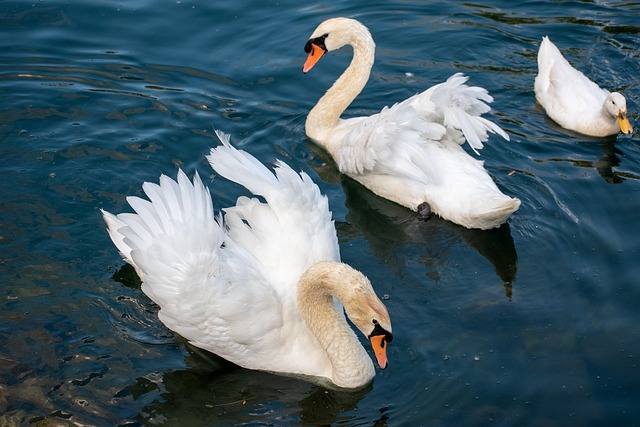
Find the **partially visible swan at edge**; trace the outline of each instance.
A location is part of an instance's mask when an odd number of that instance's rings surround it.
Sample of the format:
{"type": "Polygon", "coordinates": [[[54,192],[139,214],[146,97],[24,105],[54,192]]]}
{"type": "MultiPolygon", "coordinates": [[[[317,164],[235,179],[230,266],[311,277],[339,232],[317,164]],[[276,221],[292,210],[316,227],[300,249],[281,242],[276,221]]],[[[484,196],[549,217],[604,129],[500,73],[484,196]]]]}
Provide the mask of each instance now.
{"type": "Polygon", "coordinates": [[[232,147],[226,134],[216,132],[223,145],[211,150],[208,160],[218,174],[241,185],[263,199],[239,197],[236,206],[224,209],[225,215],[215,218],[210,194],[196,173],[192,184],[182,171],[178,172],[177,182],[163,175],[159,185],[146,182],[142,187],[150,201],[128,196],[127,201],[136,212],[115,215],[102,211],[112,241],[141,278],[143,292],[160,306],[159,317],[164,324],[196,346],[214,353],[242,367],[303,377],[323,384],[346,388],[358,388],[370,382],[375,374],[373,363],[345,319],[342,306],[350,320],[371,342],[379,364],[383,368],[387,365],[386,346],[392,339],[391,323],[386,308],[376,295],[368,279],[360,272],[340,262],[338,242],[327,199],[306,173],[298,174],[282,162],[278,162],[274,174],[250,154],[232,147]]]}
{"type": "Polygon", "coordinates": [[[480,116],[490,110],[486,103],[493,100],[483,88],[466,86],[467,77],[460,74],[452,75],[447,81],[370,116],[340,119],[341,115],[361,91],[367,83],[374,60],[375,44],[368,29],[357,20],[346,18],[332,18],[321,23],[306,43],[305,50],[309,54],[302,71],[307,73],[325,53],[350,44],[353,48],[353,58],[349,66],[309,113],[306,122],[306,133],[332,155],[340,171],[361,183],[375,193],[424,215],[432,211],[444,218],[468,228],[490,229],[500,226],[520,205],[520,200],[504,195],[483,167],[483,163],[470,156],[461,146],[467,140],[476,154],[488,137],[488,132],[496,133],[508,140],[508,136],[500,127],[480,116]]]}
{"type": "Polygon", "coordinates": [[[537,100],[545,110],[548,116],[564,128],[586,135],[601,137],[617,134],[621,131],[626,134],[630,134],[633,129],[627,117],[626,98],[618,92],[611,93],[607,90],[601,88],[581,72],[574,68],[563,56],[559,50],[550,40],[548,36],[544,36],[540,45],[537,59],[538,63],[538,74],[535,78],[534,89],[537,100]]]}

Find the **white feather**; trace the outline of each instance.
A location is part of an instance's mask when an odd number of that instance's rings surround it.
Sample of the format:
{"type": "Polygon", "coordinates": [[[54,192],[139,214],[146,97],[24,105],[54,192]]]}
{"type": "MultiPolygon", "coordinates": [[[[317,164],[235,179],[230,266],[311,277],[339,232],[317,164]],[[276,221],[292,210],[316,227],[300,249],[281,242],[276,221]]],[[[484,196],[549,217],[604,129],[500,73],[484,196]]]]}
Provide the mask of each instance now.
{"type": "MultiPolygon", "coordinates": [[[[327,200],[306,173],[297,173],[282,162],[278,162],[273,173],[252,156],[231,146],[228,136],[218,132],[222,145],[211,150],[208,159],[216,173],[243,186],[259,197],[240,197],[235,206],[225,209],[224,221],[214,217],[211,196],[196,172],[192,182],[180,170],[176,181],[166,176],[160,176],[160,184],[144,183],[143,188],[150,202],[134,197],[127,198],[136,213],[115,215],[102,211],[110,237],[128,262],[133,265],[143,282],[142,291],[160,306],[159,318],[168,327],[194,344],[246,368],[326,378],[344,386],[360,386],[372,379],[374,370],[370,359],[345,321],[341,305],[331,306],[344,326],[339,331],[325,330],[330,343],[343,335],[354,343],[349,347],[338,349],[340,354],[355,358],[343,360],[348,369],[339,374],[336,365],[302,318],[296,293],[298,280],[310,267],[340,260],[337,238],[327,200]]],[[[391,330],[386,317],[379,320],[391,330]]],[[[369,319],[364,328],[374,328],[369,319]]],[[[367,280],[359,272],[359,280],[367,280]]]]}
{"type": "Polygon", "coordinates": [[[503,195],[484,168],[483,163],[470,156],[461,146],[466,140],[476,155],[493,132],[508,140],[508,136],[498,125],[481,116],[490,111],[488,104],[494,100],[485,89],[466,85],[468,78],[460,73],[455,74],[444,82],[370,116],[345,119],[338,118],[363,88],[368,80],[374,57],[375,45],[366,27],[353,19],[335,18],[322,22],[311,36],[310,42],[321,36],[327,49],[332,50],[347,45],[353,46],[354,56],[349,67],[309,113],[306,124],[306,134],[324,147],[334,158],[340,171],[358,181],[377,194],[414,210],[426,202],[437,215],[469,228],[487,229],[500,226],[520,205],[520,200],[503,195]]]}

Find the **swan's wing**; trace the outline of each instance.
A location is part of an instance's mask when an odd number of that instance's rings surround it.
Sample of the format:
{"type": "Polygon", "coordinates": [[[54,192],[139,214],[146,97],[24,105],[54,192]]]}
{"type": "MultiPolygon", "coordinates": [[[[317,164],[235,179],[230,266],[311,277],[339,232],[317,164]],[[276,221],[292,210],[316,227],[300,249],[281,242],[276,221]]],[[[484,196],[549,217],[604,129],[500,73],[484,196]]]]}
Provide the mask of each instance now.
{"type": "Polygon", "coordinates": [[[497,125],[481,115],[491,110],[487,104],[493,100],[485,89],[466,85],[467,78],[459,73],[451,76],[448,80],[391,107],[385,107],[380,113],[369,116],[342,120],[329,136],[332,141],[339,141],[338,147],[333,154],[341,171],[346,174],[355,175],[374,170],[380,163],[384,163],[393,158],[400,152],[406,152],[406,149],[399,150],[395,145],[399,142],[421,145],[445,140],[463,144],[466,140],[475,152],[483,147],[483,142],[487,141],[489,133],[496,133],[509,141],[508,135],[497,125]]]}
{"type": "Polygon", "coordinates": [[[277,343],[283,325],[282,304],[269,284],[255,266],[255,260],[235,244],[225,233],[219,222],[214,219],[211,197],[196,173],[192,184],[181,170],[177,182],[165,176],[160,177],[160,184],[144,183],[143,188],[150,201],[129,196],[128,201],[136,213],[115,215],[102,211],[111,238],[127,261],[134,266],[143,281],[142,290],[160,307],[159,318],[165,325],[197,346],[213,352],[228,360],[250,368],[268,359],[268,354],[258,351],[264,342],[277,343]]]}
{"type": "Polygon", "coordinates": [[[281,161],[277,163],[274,174],[250,154],[230,146],[228,135],[218,132],[222,145],[212,149],[208,159],[213,169],[222,176],[245,187],[252,193],[264,199],[240,197],[235,207],[225,209],[225,221],[233,241],[257,260],[261,272],[275,287],[281,298],[292,298],[296,295],[292,288],[304,271],[318,261],[340,261],[338,242],[327,199],[306,173],[297,173],[281,161]]]}
{"type": "Polygon", "coordinates": [[[461,146],[467,139],[474,149],[482,147],[482,142],[488,138],[488,132],[495,132],[508,139],[507,135],[496,125],[480,116],[490,108],[484,103],[491,99],[484,89],[469,87],[463,84],[466,79],[460,75],[455,75],[446,82],[369,117],[342,120],[330,134],[327,146],[342,172],[357,180],[377,194],[415,210],[424,202],[428,202],[434,212],[445,218],[472,228],[491,228],[500,224],[519,206],[520,202],[502,194],[484,168],[483,163],[470,156],[461,146]]]}
{"type": "MultiPolygon", "coordinates": [[[[380,168],[389,162],[393,162],[398,155],[402,155],[403,150],[399,150],[398,143],[411,142],[419,145],[426,141],[439,141],[447,132],[446,128],[440,124],[423,119],[417,115],[415,108],[407,103],[401,103],[390,107],[386,107],[379,113],[370,116],[353,118],[340,121],[337,127],[333,129],[329,138],[337,143],[332,144],[333,150],[332,154],[341,172],[353,176],[361,175],[375,170],[381,172],[380,168]]],[[[412,174],[407,169],[406,174],[412,174]]]]}
{"type": "Polygon", "coordinates": [[[466,140],[477,155],[477,150],[483,148],[483,142],[488,141],[488,133],[495,133],[509,141],[509,136],[496,124],[481,116],[491,110],[488,104],[494,101],[487,90],[481,87],[466,85],[468,77],[459,72],[450,77],[444,82],[436,85],[423,92],[412,97],[405,101],[414,107],[418,115],[428,121],[441,123],[455,136],[456,131],[461,132],[464,138],[456,137],[457,141],[461,144],[466,140]]]}
{"type": "MultiPolygon", "coordinates": [[[[331,138],[340,141],[339,148],[334,155],[340,171],[364,183],[378,187],[386,183],[395,188],[417,185],[419,194],[431,193],[442,188],[451,190],[451,185],[466,187],[470,177],[466,175],[469,171],[468,164],[475,171],[482,168],[482,163],[470,158],[459,146],[458,138],[462,137],[459,131],[452,130],[434,120],[428,120],[418,115],[413,103],[405,102],[383,109],[380,113],[367,117],[344,120],[331,134],[331,138]]],[[[392,190],[377,189],[378,194],[386,194],[392,190]]]]}
{"type": "Polygon", "coordinates": [[[370,168],[361,172],[357,170],[345,171],[343,164],[354,164],[353,159],[339,164],[340,169],[379,195],[415,210],[424,202],[428,202],[433,212],[447,219],[470,228],[493,228],[505,221],[520,205],[520,201],[504,195],[498,188],[483,166],[483,162],[474,158],[460,146],[450,133],[443,129],[443,137],[433,140],[425,140],[422,133],[405,131],[401,139],[387,141],[384,145],[387,154],[384,158],[378,154],[370,168]]]}
{"type": "Polygon", "coordinates": [[[337,159],[339,170],[362,182],[374,180],[388,182],[390,186],[401,185],[418,185],[420,193],[431,193],[435,191],[449,191],[454,188],[469,188],[470,181],[475,182],[479,173],[488,177],[482,166],[482,162],[472,158],[460,147],[459,138],[461,134],[435,122],[430,122],[414,115],[415,109],[411,103],[405,103],[383,110],[380,114],[365,118],[368,126],[360,126],[358,130],[347,129],[344,134],[337,159]],[[370,125],[375,118],[375,126],[370,125]]]}

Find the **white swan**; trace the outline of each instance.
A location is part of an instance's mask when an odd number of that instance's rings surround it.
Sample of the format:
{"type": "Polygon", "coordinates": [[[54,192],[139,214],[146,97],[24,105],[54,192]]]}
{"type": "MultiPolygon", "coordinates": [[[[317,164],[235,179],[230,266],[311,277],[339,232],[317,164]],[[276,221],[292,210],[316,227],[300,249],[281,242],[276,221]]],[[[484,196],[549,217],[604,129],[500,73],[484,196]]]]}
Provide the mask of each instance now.
{"type": "Polygon", "coordinates": [[[564,128],[586,135],[601,137],[617,134],[621,131],[626,134],[630,134],[633,129],[627,117],[626,97],[617,92],[611,93],[607,90],[601,88],[582,73],[573,67],[563,56],[559,50],[550,40],[548,36],[544,36],[540,45],[537,59],[538,63],[538,74],[535,78],[534,89],[537,100],[545,110],[548,116],[564,128]]]}
{"type": "Polygon", "coordinates": [[[225,209],[224,224],[221,216],[215,219],[210,195],[196,173],[192,184],[181,170],[176,181],[161,175],[160,184],[144,183],[143,188],[150,201],[135,197],[126,198],[136,213],[111,214],[102,210],[112,241],[142,279],[144,293],[160,306],[159,318],[165,325],[197,346],[246,368],[307,377],[314,381],[346,388],[358,388],[370,382],[375,374],[373,363],[344,317],[342,305],[352,323],[370,340],[380,367],[387,366],[386,344],[392,340],[390,320],[386,308],[376,295],[369,281],[362,273],[340,262],[338,242],[327,199],[305,173],[298,174],[282,162],[278,162],[274,174],[252,156],[231,146],[227,134],[217,133],[223,144],[211,150],[208,160],[217,173],[243,186],[263,199],[239,197],[236,206],[225,209]]]}
{"type": "Polygon", "coordinates": [[[310,112],[306,121],[306,133],[332,155],[340,171],[358,181],[375,193],[422,214],[431,210],[440,216],[468,228],[488,229],[498,227],[520,206],[520,200],[505,195],[501,192],[483,167],[483,163],[471,157],[461,146],[467,140],[476,154],[488,137],[488,132],[496,133],[508,140],[508,136],[501,128],[480,115],[491,110],[485,102],[493,102],[484,88],[466,86],[467,77],[456,73],[446,81],[372,116],[340,119],[341,115],[361,91],[368,80],[374,60],[375,44],[367,28],[356,20],[345,18],[333,18],[321,23],[306,43],[305,50],[309,54],[302,71],[307,73],[325,53],[350,44],[353,48],[353,58],[350,65],[310,112]]]}

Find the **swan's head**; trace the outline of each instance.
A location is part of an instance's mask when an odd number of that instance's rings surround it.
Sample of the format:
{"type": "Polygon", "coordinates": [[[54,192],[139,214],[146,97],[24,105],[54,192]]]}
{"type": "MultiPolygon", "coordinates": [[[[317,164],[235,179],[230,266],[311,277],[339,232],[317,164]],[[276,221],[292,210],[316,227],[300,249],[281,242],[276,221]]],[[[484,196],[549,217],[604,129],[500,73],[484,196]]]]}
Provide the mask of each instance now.
{"type": "Polygon", "coordinates": [[[608,95],[604,103],[604,108],[609,115],[616,119],[622,133],[629,134],[633,132],[633,129],[627,117],[626,99],[623,95],[617,92],[613,92],[608,95]]]}
{"type": "MultiPolygon", "coordinates": [[[[298,288],[298,300],[302,314],[310,327],[323,326],[325,315],[322,311],[322,304],[318,304],[318,297],[325,301],[335,310],[333,302],[334,296],[341,303],[347,316],[354,326],[364,334],[370,341],[380,368],[387,367],[386,345],[393,340],[390,317],[385,306],[377,296],[368,278],[362,273],[346,264],[338,262],[327,261],[314,264],[301,276],[298,288]]],[[[324,334],[330,334],[334,331],[325,331],[324,334]]]]}
{"type": "Polygon", "coordinates": [[[347,266],[348,271],[343,274],[343,278],[348,284],[345,288],[345,292],[338,296],[350,321],[369,339],[380,367],[384,369],[387,365],[386,347],[393,339],[390,317],[385,306],[377,296],[368,278],[360,272],[347,266]]]}
{"type": "Polygon", "coordinates": [[[339,49],[346,45],[356,46],[361,44],[369,47],[369,49],[375,49],[375,45],[368,29],[358,21],[353,19],[340,17],[326,20],[319,25],[312,34],[306,44],[304,50],[309,55],[303,67],[303,73],[308,72],[318,61],[325,53],[339,49]]]}

